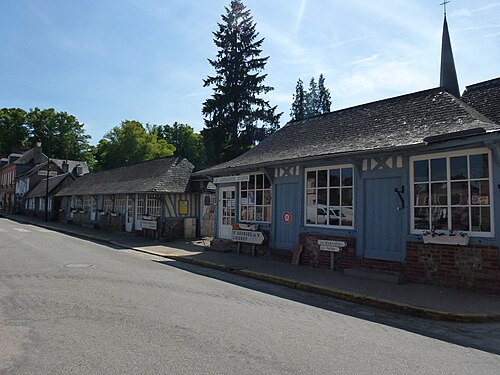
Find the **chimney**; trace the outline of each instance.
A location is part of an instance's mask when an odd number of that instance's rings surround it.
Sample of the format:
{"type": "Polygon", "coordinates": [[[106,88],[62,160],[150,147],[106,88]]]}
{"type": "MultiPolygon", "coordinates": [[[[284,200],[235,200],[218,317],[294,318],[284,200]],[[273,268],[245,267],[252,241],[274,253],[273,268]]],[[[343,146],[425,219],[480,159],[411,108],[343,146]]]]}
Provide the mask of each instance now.
{"type": "Polygon", "coordinates": [[[62,166],[62,168],[61,166],[63,172],[66,173],[68,172],[69,168],[69,163],[68,165],[67,161],[63,161],[62,166]]]}
{"type": "Polygon", "coordinates": [[[41,142],[36,142],[35,146],[33,149],[33,160],[35,164],[40,164],[44,162],[45,161],[42,156],[42,153],[41,142]]]}

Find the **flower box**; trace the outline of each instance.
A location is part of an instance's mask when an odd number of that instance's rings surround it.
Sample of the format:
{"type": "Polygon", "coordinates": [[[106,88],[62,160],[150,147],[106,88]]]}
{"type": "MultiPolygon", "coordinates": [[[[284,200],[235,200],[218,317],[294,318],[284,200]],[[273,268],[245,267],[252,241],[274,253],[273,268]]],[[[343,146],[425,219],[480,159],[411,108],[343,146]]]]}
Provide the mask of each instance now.
{"type": "Polygon", "coordinates": [[[121,216],[120,215],[120,213],[116,212],[112,212],[109,214],[113,217],[121,216]]]}
{"type": "Polygon", "coordinates": [[[427,234],[423,234],[423,242],[426,243],[438,244],[453,245],[460,245],[464,246],[469,244],[469,237],[466,235],[457,235],[439,234],[435,234],[429,233],[427,234]]]}
{"type": "Polygon", "coordinates": [[[100,214],[98,215],[105,216],[107,215],[107,212],[101,211],[97,212],[100,214]]]}

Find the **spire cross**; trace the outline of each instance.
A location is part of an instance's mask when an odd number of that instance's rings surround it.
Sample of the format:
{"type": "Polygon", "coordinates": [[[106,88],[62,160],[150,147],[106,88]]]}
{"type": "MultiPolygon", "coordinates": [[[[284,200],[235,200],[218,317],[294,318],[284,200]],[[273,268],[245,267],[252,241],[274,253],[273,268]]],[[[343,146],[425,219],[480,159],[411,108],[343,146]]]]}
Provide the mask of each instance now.
{"type": "Polygon", "coordinates": [[[446,16],[446,4],[450,2],[450,0],[445,0],[440,4],[438,5],[443,6],[444,12],[444,16],[446,16]]]}

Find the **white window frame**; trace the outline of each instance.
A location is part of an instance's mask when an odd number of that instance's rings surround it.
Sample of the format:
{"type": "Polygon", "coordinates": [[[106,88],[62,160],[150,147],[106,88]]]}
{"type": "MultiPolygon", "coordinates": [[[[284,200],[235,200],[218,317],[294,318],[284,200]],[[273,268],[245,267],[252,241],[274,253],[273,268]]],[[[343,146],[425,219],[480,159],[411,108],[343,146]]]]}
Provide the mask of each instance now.
{"type": "MultiPolygon", "coordinates": [[[[304,190],[303,194],[304,210],[304,225],[308,227],[328,228],[337,229],[343,229],[350,230],[354,229],[355,225],[355,209],[356,205],[355,198],[356,194],[355,171],[353,164],[343,164],[341,165],[331,165],[318,167],[308,168],[304,168],[304,190]],[[330,170],[337,169],[339,170],[349,168],[352,170],[352,186],[346,186],[346,188],[352,188],[352,225],[349,226],[340,224],[341,225],[319,224],[307,223],[307,193],[308,189],[307,182],[307,176],[308,172],[314,172],[326,170],[328,175],[330,170]]],[[[327,202],[330,202],[330,189],[333,188],[329,186],[329,178],[327,178],[327,185],[325,188],[327,191],[327,202]]],[[[341,208],[340,212],[342,212],[342,201],[340,197],[340,208],[341,208]]],[[[342,189],[342,184],[337,188],[342,189]]],[[[315,190],[319,189],[316,185],[315,190]]],[[[330,208],[329,204],[326,205],[330,208]]],[[[344,207],[350,207],[349,205],[344,207]]]]}
{"type": "MultiPolygon", "coordinates": [[[[242,223],[271,223],[272,219],[272,183],[265,173],[259,172],[256,172],[248,174],[250,176],[254,176],[255,179],[254,188],[249,190],[248,185],[250,181],[239,182],[239,206],[238,221],[242,223]],[[242,191],[250,192],[254,192],[254,205],[247,204],[243,204],[242,197],[242,191]],[[254,215],[254,220],[242,219],[242,209],[244,208],[248,209],[251,205],[255,208],[254,215]],[[256,220],[256,207],[262,207],[262,220],[256,220]],[[261,175],[263,176],[263,182],[262,188],[257,188],[257,176],[261,175]],[[262,191],[262,204],[257,205],[257,191],[262,191]],[[269,208],[269,220],[264,220],[266,206],[269,208]],[[269,190],[269,197],[270,201],[265,205],[265,192],[269,190]],[[269,188],[265,188],[265,179],[269,180],[269,188]],[[243,182],[247,184],[247,189],[242,189],[243,182]]],[[[246,200],[249,200],[249,196],[247,196],[246,200]]]]}
{"type": "MultiPolygon", "coordinates": [[[[495,235],[494,210],[493,182],[493,171],[492,166],[493,162],[490,148],[476,148],[463,150],[438,153],[434,153],[415,156],[410,157],[409,163],[410,165],[409,175],[410,181],[410,234],[421,234],[428,230],[420,229],[415,229],[415,201],[414,197],[415,189],[415,184],[420,183],[414,181],[414,161],[446,158],[447,174],[446,182],[447,186],[447,209],[449,213],[452,206],[451,201],[451,195],[450,160],[453,157],[467,156],[483,154],[488,154],[489,205],[490,211],[490,232],[462,231],[471,237],[493,238],[495,235]]],[[[470,203],[470,164],[468,164],[468,170],[469,202],[467,206],[469,208],[477,206],[470,203]]],[[[448,227],[450,226],[451,218],[451,214],[448,214],[448,227]]],[[[440,231],[447,232],[447,230],[438,230],[440,231]]],[[[471,219],[469,214],[469,224],[471,219]]],[[[429,182],[430,184],[430,175],[429,182]]]]}
{"type": "Polygon", "coordinates": [[[114,212],[122,214],[126,213],[125,212],[126,194],[116,194],[115,197],[115,203],[114,212]]]}
{"type": "Polygon", "coordinates": [[[146,194],[146,207],[145,209],[146,215],[153,216],[157,216],[157,217],[161,216],[161,200],[157,198],[157,194],[146,194]]]}
{"type": "Polygon", "coordinates": [[[103,196],[103,204],[102,208],[103,212],[111,212],[113,209],[113,196],[108,194],[107,194],[103,196]]]}

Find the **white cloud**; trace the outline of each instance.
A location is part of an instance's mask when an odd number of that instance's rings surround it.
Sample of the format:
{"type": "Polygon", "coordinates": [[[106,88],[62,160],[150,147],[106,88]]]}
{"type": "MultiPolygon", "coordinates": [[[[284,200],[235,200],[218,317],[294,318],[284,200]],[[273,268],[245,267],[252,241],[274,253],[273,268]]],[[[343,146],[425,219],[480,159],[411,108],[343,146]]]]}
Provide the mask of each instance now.
{"type": "Polygon", "coordinates": [[[366,58],[360,59],[354,61],[349,65],[355,65],[364,64],[375,61],[376,60],[380,57],[381,54],[374,54],[366,58]]]}

